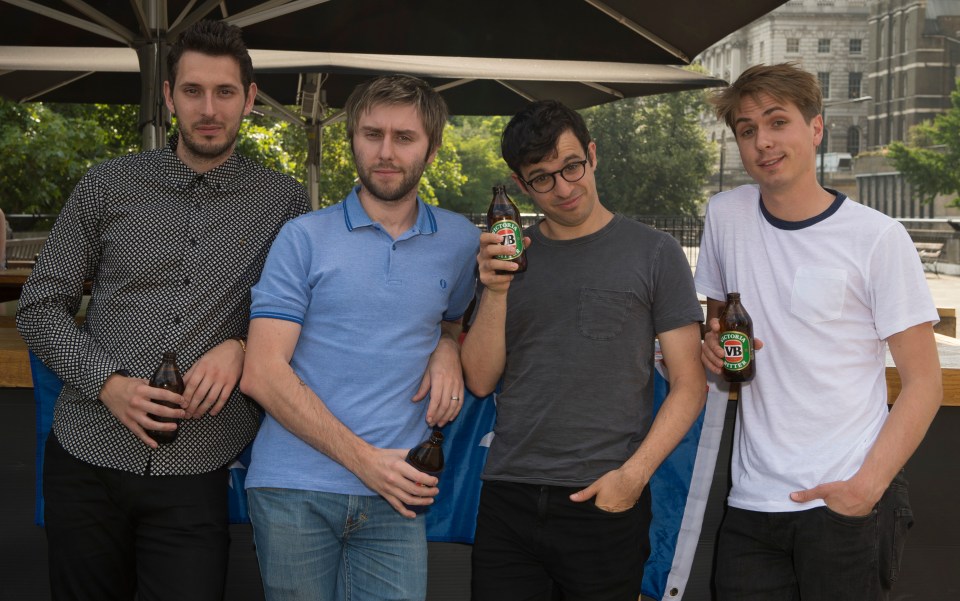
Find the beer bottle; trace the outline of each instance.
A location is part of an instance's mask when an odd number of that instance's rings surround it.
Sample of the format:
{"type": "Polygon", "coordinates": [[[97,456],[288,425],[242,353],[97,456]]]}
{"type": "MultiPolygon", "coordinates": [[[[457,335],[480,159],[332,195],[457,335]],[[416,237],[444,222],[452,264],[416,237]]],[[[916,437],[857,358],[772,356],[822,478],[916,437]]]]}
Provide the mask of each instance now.
{"type": "MultiPolygon", "coordinates": [[[[162,360],[149,382],[149,386],[169,390],[178,394],[182,394],[184,390],[184,383],[176,362],[176,353],[172,351],[165,351],[162,356],[162,360]]],[[[168,431],[146,430],[147,434],[159,444],[170,444],[176,439],[179,429],[180,419],[176,418],[163,417],[151,414],[147,415],[152,419],[159,422],[178,424],[178,430],[168,431]]],[[[160,400],[153,400],[153,402],[172,408],[182,408],[174,403],[160,400]]]]}
{"type": "Polygon", "coordinates": [[[739,293],[733,292],[727,294],[727,303],[720,319],[720,344],[724,351],[722,375],[727,382],[749,382],[754,378],[755,372],[753,331],[751,318],[741,303],[739,293]]]}
{"type": "Polygon", "coordinates": [[[439,476],[444,467],[444,458],[441,445],[444,439],[442,432],[438,429],[434,429],[430,437],[409,451],[406,458],[407,462],[420,471],[433,476],[439,476]]]}
{"type": "MultiPolygon", "coordinates": [[[[444,438],[443,434],[435,428],[430,437],[409,451],[406,458],[407,463],[424,473],[438,478],[444,467],[444,458],[441,445],[444,438]]],[[[418,514],[425,512],[428,506],[412,505],[406,505],[407,508],[418,514]]]]}
{"type": "Polygon", "coordinates": [[[488,231],[500,235],[505,245],[511,245],[515,247],[515,253],[511,255],[496,255],[496,259],[512,261],[518,265],[518,269],[513,272],[502,270],[497,270],[498,274],[520,273],[525,271],[527,267],[527,258],[523,244],[523,232],[520,224],[521,220],[519,210],[506,193],[505,186],[501,184],[493,187],[493,197],[487,215],[488,231]]]}

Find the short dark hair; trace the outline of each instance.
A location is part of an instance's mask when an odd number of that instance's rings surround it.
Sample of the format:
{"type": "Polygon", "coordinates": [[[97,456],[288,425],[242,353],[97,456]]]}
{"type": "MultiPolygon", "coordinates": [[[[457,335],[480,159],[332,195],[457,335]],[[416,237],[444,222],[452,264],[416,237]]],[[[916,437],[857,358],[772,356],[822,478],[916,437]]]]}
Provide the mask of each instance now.
{"type": "Polygon", "coordinates": [[[171,88],[175,85],[178,65],[183,53],[189,51],[197,52],[210,56],[229,56],[235,59],[239,65],[245,98],[254,79],[252,61],[242,37],[241,29],[224,21],[208,20],[201,20],[181,33],[169,50],[167,57],[168,78],[171,88]]]}
{"type": "Polygon", "coordinates": [[[347,134],[352,144],[354,130],[362,114],[381,104],[392,105],[411,105],[416,109],[429,140],[428,156],[442,144],[442,137],[448,114],[448,108],[443,98],[424,80],[412,76],[396,74],[380,76],[367,81],[359,85],[352,91],[345,104],[347,134]]]}
{"type": "Polygon", "coordinates": [[[588,160],[590,159],[589,148],[591,138],[585,122],[580,114],[556,100],[534,101],[514,116],[503,131],[501,139],[501,151],[503,158],[508,165],[518,176],[523,177],[520,171],[522,166],[534,164],[542,161],[556,150],[558,140],[564,132],[571,131],[580,143],[588,160]]]}
{"type": "Polygon", "coordinates": [[[794,61],[772,65],[755,65],[744,71],[733,84],[714,93],[710,98],[718,119],[723,119],[729,128],[736,133],[734,121],[743,96],[747,96],[756,101],[759,94],[766,94],[780,102],[790,102],[796,105],[807,123],[822,112],[822,94],[818,81],[814,75],[803,69],[794,61]]]}

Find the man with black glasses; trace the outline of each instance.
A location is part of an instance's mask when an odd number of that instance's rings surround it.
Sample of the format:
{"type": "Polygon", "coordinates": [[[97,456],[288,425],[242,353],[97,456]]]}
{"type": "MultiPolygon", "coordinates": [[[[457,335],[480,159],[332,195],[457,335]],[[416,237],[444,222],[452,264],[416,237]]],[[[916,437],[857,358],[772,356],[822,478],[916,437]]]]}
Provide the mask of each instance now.
{"type": "Polygon", "coordinates": [[[655,469],[682,438],[704,405],[705,377],[699,361],[701,309],[695,293],[689,265],[678,243],[671,237],[606,209],[600,202],[595,182],[596,148],[580,115],[555,101],[534,102],[512,119],[502,137],[502,153],[515,181],[546,217],[525,232],[531,242],[526,273],[498,275],[497,270],[514,271],[516,264],[495,257],[511,253],[497,234],[483,233],[478,258],[480,278],[485,287],[470,331],[461,352],[466,384],[478,397],[491,393],[503,377],[494,438],[486,464],[473,553],[473,597],[476,601],[534,599],[551,592],[566,599],[637,601],[649,547],[650,496],[646,486],[655,469]],[[653,365],[655,338],[659,340],[669,372],[670,391],[657,415],[653,418],[653,365]]]}

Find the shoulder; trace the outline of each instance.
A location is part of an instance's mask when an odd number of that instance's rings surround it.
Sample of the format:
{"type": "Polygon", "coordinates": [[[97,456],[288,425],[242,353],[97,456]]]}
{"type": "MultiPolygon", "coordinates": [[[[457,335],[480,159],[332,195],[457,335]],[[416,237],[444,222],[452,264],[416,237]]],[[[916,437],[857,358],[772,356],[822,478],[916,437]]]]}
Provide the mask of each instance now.
{"type": "Polygon", "coordinates": [[[712,214],[720,212],[725,212],[734,211],[749,207],[754,208],[759,200],[759,187],[753,184],[747,184],[728,191],[721,192],[711,197],[707,204],[707,213],[712,214]]]}
{"type": "Polygon", "coordinates": [[[238,164],[240,172],[245,178],[255,178],[260,181],[262,186],[270,188],[279,192],[284,192],[299,195],[307,195],[304,186],[294,178],[290,176],[266,167],[257,162],[237,153],[238,164]]]}

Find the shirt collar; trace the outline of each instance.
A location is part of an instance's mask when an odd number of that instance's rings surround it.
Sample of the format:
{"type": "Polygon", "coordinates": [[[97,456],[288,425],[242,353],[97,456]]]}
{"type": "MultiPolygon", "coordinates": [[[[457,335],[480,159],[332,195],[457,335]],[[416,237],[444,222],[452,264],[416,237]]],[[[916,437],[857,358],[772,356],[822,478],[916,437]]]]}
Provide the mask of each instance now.
{"type": "Polygon", "coordinates": [[[170,136],[168,143],[161,151],[160,158],[161,173],[179,189],[184,189],[199,181],[216,190],[224,190],[230,188],[238,180],[242,170],[243,158],[234,151],[225,162],[214,169],[202,174],[196,172],[180,160],[176,153],[179,142],[179,131],[174,131],[170,136]]]}
{"type": "MultiPolygon", "coordinates": [[[[349,232],[357,228],[375,225],[366,212],[361,203],[358,194],[360,185],[354,187],[344,201],[344,210],[345,224],[349,232]]],[[[417,219],[412,229],[412,234],[432,234],[437,232],[437,223],[433,210],[417,196],[417,204],[418,208],[417,219]]]]}

